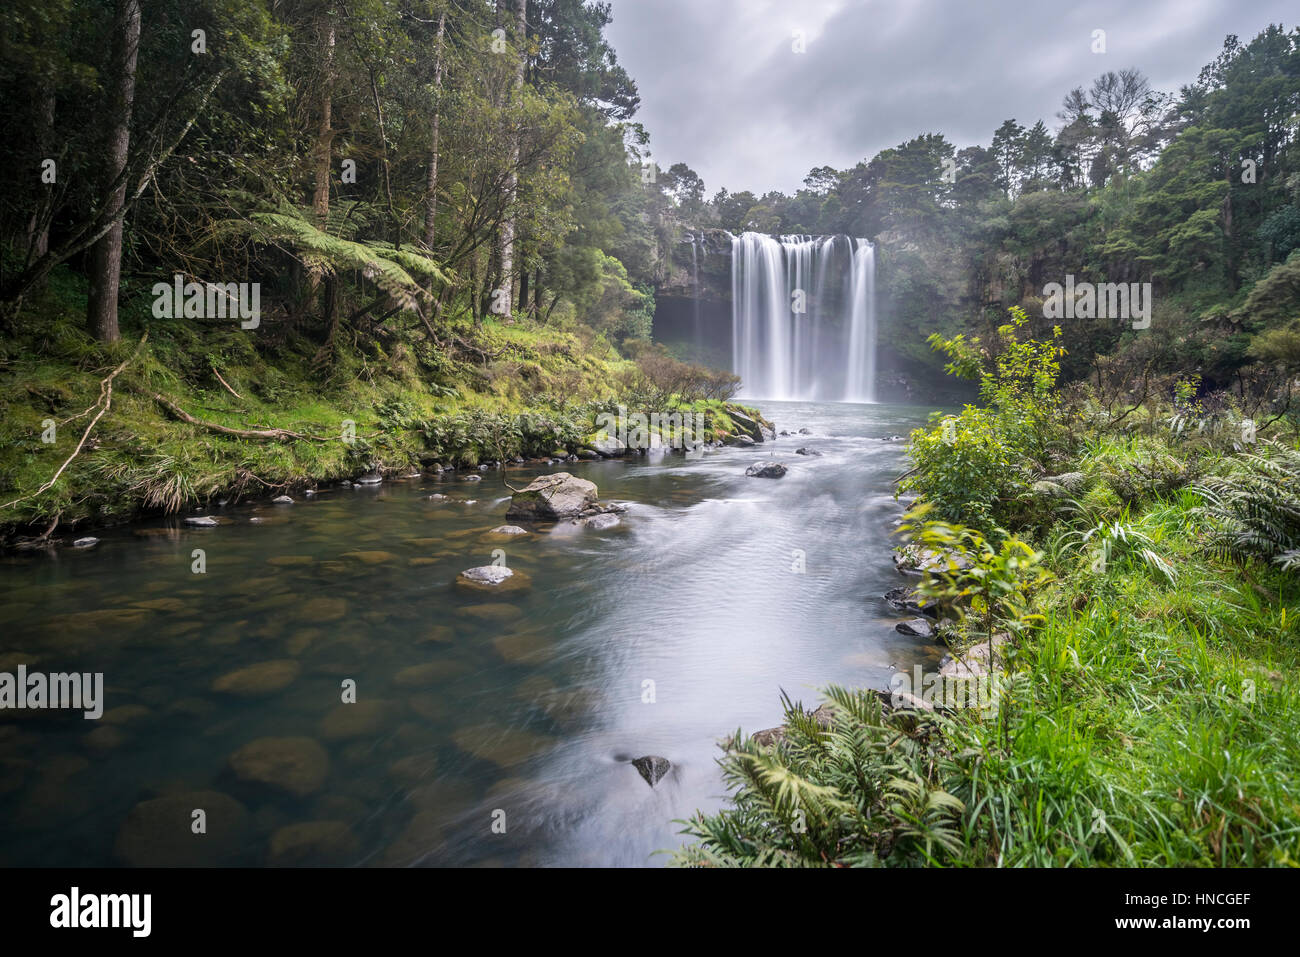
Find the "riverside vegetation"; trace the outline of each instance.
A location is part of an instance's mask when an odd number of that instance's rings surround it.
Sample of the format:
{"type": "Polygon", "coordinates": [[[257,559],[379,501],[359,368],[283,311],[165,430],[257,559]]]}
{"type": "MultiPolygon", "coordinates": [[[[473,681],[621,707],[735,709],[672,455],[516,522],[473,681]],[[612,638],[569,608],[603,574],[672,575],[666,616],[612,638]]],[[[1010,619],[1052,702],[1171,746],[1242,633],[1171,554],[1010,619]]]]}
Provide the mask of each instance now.
{"type": "Polygon", "coordinates": [[[1300,684],[1296,680],[1300,515],[1293,492],[1300,468],[1293,422],[1277,417],[1262,431],[1223,393],[1198,399],[1191,380],[1168,381],[1170,400],[1059,386],[1060,331],[1042,341],[1026,337],[1024,312],[1015,311],[994,342],[934,339],[955,372],[979,376],[982,401],[911,435],[914,469],[899,490],[919,496],[899,533],[943,557],[926,572],[919,591],[942,610],[940,629],[958,653],[999,641],[990,658],[1002,674],[995,708],[932,710],[868,691],[827,688],[833,718],[819,722],[787,699],[785,735],[774,743],[738,736],[721,762],[735,793],[735,808],[685,822],[694,842],[676,855],[678,863],[713,865],[1193,866],[1296,865],[1300,834],[1300,684]]]}

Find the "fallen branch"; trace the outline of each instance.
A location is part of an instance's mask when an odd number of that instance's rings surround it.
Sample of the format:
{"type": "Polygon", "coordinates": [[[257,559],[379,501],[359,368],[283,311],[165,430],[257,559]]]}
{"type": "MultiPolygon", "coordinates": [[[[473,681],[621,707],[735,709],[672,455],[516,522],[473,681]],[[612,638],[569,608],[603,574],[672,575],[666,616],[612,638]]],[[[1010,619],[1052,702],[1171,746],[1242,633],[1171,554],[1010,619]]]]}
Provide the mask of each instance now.
{"type": "Polygon", "coordinates": [[[95,403],[76,418],[88,413],[103,403],[102,407],[89,424],[73,452],[48,481],[34,492],[0,505],[0,509],[6,509],[25,500],[36,497],[51,488],[66,469],[81,451],[95,425],[110,410],[112,395],[112,382],[139,354],[148,337],[147,331],[140,341],[134,353],[120,364],[113,372],[100,382],[100,394],[95,403]]]}
{"type": "Polygon", "coordinates": [[[892,484],[898,484],[918,471],[920,467],[916,466],[911,468],[898,476],[893,480],[892,484]]]}
{"type": "Polygon", "coordinates": [[[181,421],[218,433],[246,439],[284,441],[295,440],[325,442],[330,440],[314,436],[310,436],[284,429],[276,428],[257,430],[236,429],[198,419],[178,407],[175,403],[158,393],[150,393],[151,397],[181,421]]]}
{"type": "Polygon", "coordinates": [[[238,394],[224,379],[220,374],[218,370],[213,365],[212,370],[218,380],[226,389],[228,391],[237,398],[243,401],[243,397],[238,394]]]}

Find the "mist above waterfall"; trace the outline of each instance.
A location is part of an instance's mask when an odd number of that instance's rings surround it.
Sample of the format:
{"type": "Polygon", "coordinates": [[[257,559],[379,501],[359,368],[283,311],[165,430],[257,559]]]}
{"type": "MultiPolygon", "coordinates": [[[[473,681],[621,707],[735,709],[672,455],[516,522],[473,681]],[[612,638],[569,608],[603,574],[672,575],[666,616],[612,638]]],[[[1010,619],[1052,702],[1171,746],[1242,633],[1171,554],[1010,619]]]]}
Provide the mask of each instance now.
{"type": "Polygon", "coordinates": [[[790,400],[874,401],[876,358],[875,279],[874,245],[864,239],[845,236],[772,236],[747,231],[732,238],[732,330],[733,370],[741,376],[743,397],[790,400]]]}

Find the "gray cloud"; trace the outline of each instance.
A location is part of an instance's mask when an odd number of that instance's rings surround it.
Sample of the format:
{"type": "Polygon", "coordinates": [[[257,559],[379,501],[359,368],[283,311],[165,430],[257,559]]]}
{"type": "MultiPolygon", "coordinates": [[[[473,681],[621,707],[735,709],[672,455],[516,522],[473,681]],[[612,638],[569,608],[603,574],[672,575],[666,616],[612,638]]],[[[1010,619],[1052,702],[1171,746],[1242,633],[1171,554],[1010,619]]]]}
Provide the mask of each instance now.
{"type": "Polygon", "coordinates": [[[1294,0],[1101,0],[1068,6],[1013,0],[614,0],[610,40],[641,91],[642,107],[637,118],[650,130],[653,155],[663,166],[684,161],[704,178],[710,195],[718,189],[792,192],[813,166],[846,167],[922,132],[942,132],[959,147],[987,141],[1005,118],[1028,125],[1041,118],[1052,128],[1064,94],[1074,86],[1087,86],[1098,73],[1136,65],[1159,91],[1175,92],[1218,54],[1227,33],[1248,41],[1271,22],[1294,26],[1294,0]],[[1106,54],[1091,52],[1093,30],[1106,31],[1106,54]],[[806,53],[792,52],[794,30],[804,31],[806,53]]]}

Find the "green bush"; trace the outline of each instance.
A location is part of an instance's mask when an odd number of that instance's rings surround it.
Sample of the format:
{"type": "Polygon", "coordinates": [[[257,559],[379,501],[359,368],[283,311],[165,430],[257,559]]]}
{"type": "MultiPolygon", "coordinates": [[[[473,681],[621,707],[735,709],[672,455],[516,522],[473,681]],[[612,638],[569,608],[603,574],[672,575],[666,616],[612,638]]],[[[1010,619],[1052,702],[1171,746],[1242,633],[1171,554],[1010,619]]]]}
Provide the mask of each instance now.
{"type": "Polygon", "coordinates": [[[1018,458],[1017,450],[1008,444],[998,428],[996,415],[989,410],[967,405],[960,415],[938,417],[934,427],[914,430],[911,435],[910,454],[915,469],[899,486],[900,492],[915,492],[945,519],[989,533],[998,525],[997,501],[1011,491],[1018,458]]]}

